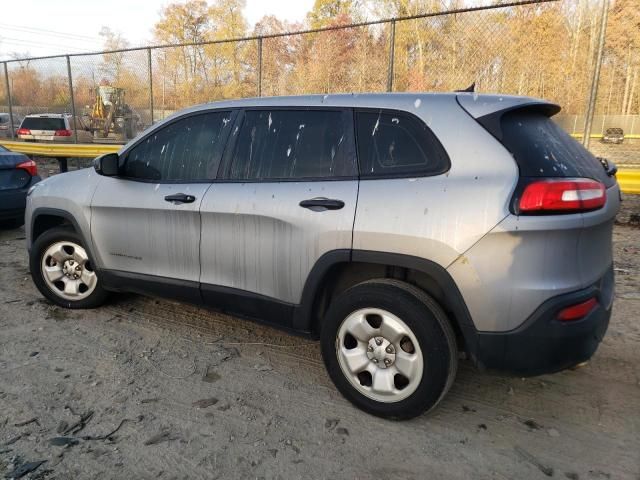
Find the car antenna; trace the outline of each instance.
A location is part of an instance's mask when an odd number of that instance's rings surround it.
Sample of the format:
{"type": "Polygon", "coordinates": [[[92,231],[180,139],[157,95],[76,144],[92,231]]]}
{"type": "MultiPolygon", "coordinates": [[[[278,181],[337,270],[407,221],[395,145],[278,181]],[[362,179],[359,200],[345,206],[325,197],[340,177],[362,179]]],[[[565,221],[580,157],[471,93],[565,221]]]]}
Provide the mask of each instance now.
{"type": "Polygon", "coordinates": [[[476,82],[473,82],[470,86],[465,89],[459,90],[455,90],[455,92],[463,93],[464,92],[475,92],[475,90],[476,82]]]}

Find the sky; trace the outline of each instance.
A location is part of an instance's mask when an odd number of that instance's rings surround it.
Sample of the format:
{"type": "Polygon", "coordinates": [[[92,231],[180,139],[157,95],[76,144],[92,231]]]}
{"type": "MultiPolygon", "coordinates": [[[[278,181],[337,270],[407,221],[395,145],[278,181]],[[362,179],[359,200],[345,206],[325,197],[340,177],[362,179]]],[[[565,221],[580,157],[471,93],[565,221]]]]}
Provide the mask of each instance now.
{"type": "MultiPolygon", "coordinates": [[[[5,0],[0,10],[0,60],[11,58],[12,53],[26,54],[26,56],[42,56],[102,50],[103,41],[98,33],[103,26],[120,33],[134,46],[142,46],[151,43],[153,26],[159,18],[160,10],[172,1],[166,0],[66,0],[62,1],[40,0],[25,0],[15,1],[5,0]]],[[[245,16],[251,28],[265,15],[274,15],[282,20],[295,21],[302,21],[313,4],[313,0],[246,0],[245,16]]]]}

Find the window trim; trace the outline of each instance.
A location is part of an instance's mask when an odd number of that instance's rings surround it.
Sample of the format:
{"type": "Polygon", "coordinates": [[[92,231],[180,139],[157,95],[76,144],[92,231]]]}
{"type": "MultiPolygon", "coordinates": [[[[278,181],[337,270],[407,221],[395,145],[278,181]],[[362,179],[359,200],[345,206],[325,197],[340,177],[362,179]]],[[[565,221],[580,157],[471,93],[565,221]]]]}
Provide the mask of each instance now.
{"type": "Polygon", "coordinates": [[[354,122],[354,131],[358,161],[358,173],[360,181],[387,179],[420,178],[438,176],[445,174],[451,170],[451,160],[449,154],[438,137],[422,118],[409,111],[389,108],[361,107],[356,107],[353,114],[354,122]],[[367,175],[362,175],[362,156],[360,152],[360,144],[358,140],[358,113],[380,113],[406,117],[414,119],[424,126],[428,133],[439,146],[444,154],[446,161],[445,169],[435,171],[409,174],[410,173],[391,173],[367,175]]]}
{"type": "Polygon", "coordinates": [[[355,132],[355,116],[352,107],[329,106],[325,107],[321,106],[289,106],[285,105],[271,106],[263,106],[256,105],[241,108],[236,119],[236,124],[233,125],[232,130],[238,127],[239,134],[244,124],[245,116],[245,111],[272,111],[276,110],[295,111],[332,111],[347,115],[350,123],[346,130],[351,136],[350,140],[353,144],[355,157],[356,174],[351,176],[302,177],[290,178],[246,179],[236,179],[230,178],[231,172],[231,168],[238,144],[238,139],[239,135],[234,135],[232,131],[229,135],[229,140],[221,164],[221,169],[219,172],[217,183],[276,183],[334,181],[351,181],[359,179],[359,165],[355,132]]]}
{"type": "Polygon", "coordinates": [[[120,154],[119,165],[119,169],[123,168],[131,151],[151,135],[177,122],[191,117],[208,114],[230,112],[230,117],[231,129],[228,130],[223,140],[224,145],[215,178],[205,179],[179,180],[159,180],[130,177],[118,174],[117,178],[124,180],[142,183],[167,184],[201,184],[214,183],[219,177],[221,171],[220,169],[225,158],[229,143],[230,133],[234,127],[239,109],[235,107],[233,108],[214,108],[189,112],[158,124],[144,135],[140,136],[135,142],[127,146],[125,150],[120,154]]]}

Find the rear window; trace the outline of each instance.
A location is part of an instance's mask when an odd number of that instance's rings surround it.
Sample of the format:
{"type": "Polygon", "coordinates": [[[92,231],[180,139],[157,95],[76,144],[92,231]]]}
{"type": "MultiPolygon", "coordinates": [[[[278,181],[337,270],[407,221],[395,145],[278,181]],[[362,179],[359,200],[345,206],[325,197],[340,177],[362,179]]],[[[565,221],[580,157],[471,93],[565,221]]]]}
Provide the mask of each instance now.
{"type": "Polygon", "coordinates": [[[402,112],[386,111],[358,111],[357,116],[357,143],[361,177],[395,177],[435,175],[446,172],[449,167],[448,156],[439,142],[423,121],[416,117],[402,112]]]}
{"type": "Polygon", "coordinates": [[[501,119],[502,143],[513,155],[519,167],[520,175],[524,177],[579,177],[590,178],[601,181],[607,185],[613,184],[613,180],[608,176],[599,160],[579,143],[568,135],[565,131],[552,120],[542,113],[522,111],[515,111],[504,114],[501,119]]]}
{"type": "Polygon", "coordinates": [[[7,114],[0,114],[0,123],[8,123],[10,119],[9,115],[7,114]]]}
{"type": "Polygon", "coordinates": [[[29,117],[23,120],[21,127],[26,129],[33,130],[48,130],[52,131],[65,129],[64,118],[29,117]]]}

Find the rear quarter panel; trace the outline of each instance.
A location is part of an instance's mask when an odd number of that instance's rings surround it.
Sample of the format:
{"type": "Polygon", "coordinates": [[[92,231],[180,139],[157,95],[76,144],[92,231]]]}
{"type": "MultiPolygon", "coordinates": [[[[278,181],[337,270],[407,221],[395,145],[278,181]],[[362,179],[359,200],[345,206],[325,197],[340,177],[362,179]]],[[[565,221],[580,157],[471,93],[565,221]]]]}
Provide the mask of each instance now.
{"type": "Polygon", "coordinates": [[[518,327],[545,301],[553,297],[585,288],[593,284],[603,277],[612,264],[612,233],[613,223],[620,204],[618,185],[608,189],[606,207],[597,211],[581,214],[546,216],[522,216],[510,215],[451,265],[448,270],[459,288],[470,312],[477,330],[484,331],[508,331],[518,327]]]}
{"type": "Polygon", "coordinates": [[[449,172],[438,176],[396,179],[361,180],[354,229],[353,249],[382,251],[417,256],[430,260],[446,268],[459,256],[508,215],[508,201],[516,185],[518,174],[516,165],[508,152],[457,104],[454,96],[405,95],[394,99],[394,105],[380,105],[381,108],[394,108],[415,114],[427,124],[439,139],[450,157],[451,165],[449,172]]]}

